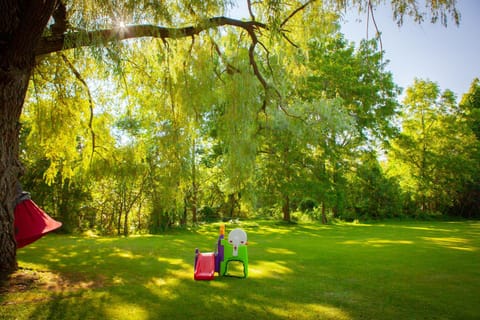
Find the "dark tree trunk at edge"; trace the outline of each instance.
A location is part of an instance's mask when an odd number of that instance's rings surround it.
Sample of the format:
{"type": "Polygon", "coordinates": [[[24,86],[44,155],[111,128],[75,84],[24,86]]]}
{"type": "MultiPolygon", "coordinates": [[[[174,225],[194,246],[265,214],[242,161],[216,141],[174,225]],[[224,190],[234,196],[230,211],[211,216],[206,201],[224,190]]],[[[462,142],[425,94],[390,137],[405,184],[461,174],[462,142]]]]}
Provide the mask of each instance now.
{"type": "Polygon", "coordinates": [[[22,173],[22,167],[18,159],[19,151],[19,137],[20,125],[19,121],[30,74],[33,64],[20,69],[12,66],[9,68],[3,68],[3,61],[0,60],[2,67],[0,67],[0,181],[0,275],[5,276],[16,270],[17,266],[16,259],[16,249],[15,234],[13,225],[14,219],[14,210],[18,179],[22,173]]]}
{"type": "Polygon", "coordinates": [[[14,210],[18,179],[22,175],[23,168],[19,161],[19,147],[20,117],[30,77],[35,64],[35,48],[50,17],[57,3],[55,0],[35,1],[1,1],[0,24],[0,278],[5,278],[17,269],[15,232],[14,227],[14,210]]]}

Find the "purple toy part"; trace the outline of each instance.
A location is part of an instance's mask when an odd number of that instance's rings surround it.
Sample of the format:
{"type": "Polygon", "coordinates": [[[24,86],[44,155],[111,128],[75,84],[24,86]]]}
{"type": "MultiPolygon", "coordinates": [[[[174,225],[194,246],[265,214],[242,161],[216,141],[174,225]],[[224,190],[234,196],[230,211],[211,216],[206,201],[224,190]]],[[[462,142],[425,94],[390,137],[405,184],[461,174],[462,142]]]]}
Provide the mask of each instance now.
{"type": "Polygon", "coordinates": [[[219,273],[220,275],[220,264],[222,260],[223,262],[224,256],[224,247],[221,243],[221,240],[224,239],[224,235],[222,234],[221,234],[218,239],[217,244],[217,248],[215,266],[215,272],[219,273]]]}

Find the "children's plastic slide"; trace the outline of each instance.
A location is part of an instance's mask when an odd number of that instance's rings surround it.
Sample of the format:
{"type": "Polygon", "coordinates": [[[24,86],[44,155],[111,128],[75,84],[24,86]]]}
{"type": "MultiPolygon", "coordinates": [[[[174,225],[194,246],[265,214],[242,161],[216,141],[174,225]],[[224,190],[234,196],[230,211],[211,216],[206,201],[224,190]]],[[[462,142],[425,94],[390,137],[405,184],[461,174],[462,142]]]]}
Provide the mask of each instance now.
{"type": "Polygon", "coordinates": [[[238,228],[231,231],[228,237],[228,241],[224,238],[225,232],[225,225],[220,225],[220,234],[218,238],[216,251],[214,252],[201,253],[197,247],[195,250],[194,273],[194,280],[213,280],[216,271],[219,276],[227,276],[236,277],[228,273],[228,264],[231,262],[241,262],[243,265],[243,278],[247,278],[248,272],[247,237],[246,232],[238,228]]]}
{"type": "Polygon", "coordinates": [[[194,274],[194,280],[213,280],[215,271],[215,253],[211,252],[209,253],[199,253],[196,260],[196,264],[194,274]]]}

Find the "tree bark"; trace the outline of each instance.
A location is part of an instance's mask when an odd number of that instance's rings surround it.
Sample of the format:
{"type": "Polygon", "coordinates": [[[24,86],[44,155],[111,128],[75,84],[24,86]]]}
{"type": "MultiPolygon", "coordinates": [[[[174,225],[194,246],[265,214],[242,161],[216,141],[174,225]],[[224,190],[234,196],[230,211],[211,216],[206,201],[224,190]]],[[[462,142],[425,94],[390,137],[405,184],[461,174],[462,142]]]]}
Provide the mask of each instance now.
{"type": "Polygon", "coordinates": [[[125,214],[123,228],[123,234],[126,238],[129,234],[129,224],[128,220],[129,216],[129,211],[125,212],[125,214]]]}
{"type": "Polygon", "coordinates": [[[290,205],[290,200],[288,195],[285,195],[284,198],[284,203],[282,207],[283,215],[283,220],[287,222],[291,222],[290,205]]]}
{"type": "Polygon", "coordinates": [[[17,269],[15,232],[14,227],[14,213],[18,179],[22,175],[23,168],[19,161],[19,147],[20,117],[29,81],[35,62],[34,50],[51,15],[56,4],[56,0],[35,1],[2,0],[1,4],[0,25],[0,277],[5,278],[17,269]]]}
{"type": "Polygon", "coordinates": [[[13,65],[8,63],[8,58],[0,55],[0,172],[0,275],[7,275],[17,269],[16,256],[16,247],[14,227],[14,219],[15,199],[17,195],[17,186],[18,180],[22,173],[23,168],[19,161],[19,139],[20,125],[19,121],[31,71],[33,68],[33,54],[31,57],[31,63],[26,63],[22,65],[13,65]]]}
{"type": "Polygon", "coordinates": [[[198,189],[196,177],[196,156],[195,158],[196,152],[196,141],[197,140],[193,139],[192,152],[192,209],[192,223],[195,225],[197,222],[197,214],[198,206],[197,208],[198,194],[198,189]]]}
{"type": "Polygon", "coordinates": [[[322,210],[321,214],[322,224],[326,224],[328,223],[326,213],[326,209],[325,202],[322,202],[322,210]]]}

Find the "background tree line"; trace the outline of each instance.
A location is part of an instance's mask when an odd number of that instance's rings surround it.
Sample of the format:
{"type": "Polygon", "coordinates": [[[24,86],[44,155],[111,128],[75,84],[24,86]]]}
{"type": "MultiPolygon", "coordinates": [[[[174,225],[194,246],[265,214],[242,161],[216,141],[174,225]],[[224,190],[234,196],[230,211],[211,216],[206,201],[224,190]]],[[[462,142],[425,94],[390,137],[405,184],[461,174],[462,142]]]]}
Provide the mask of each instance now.
{"type": "Polygon", "coordinates": [[[376,40],[364,41],[356,47],[342,38],[335,14],[325,14],[324,24],[311,26],[314,36],[292,35],[293,46],[271,45],[261,72],[271,74],[272,80],[267,91],[249,70],[250,60],[248,45],[242,32],[209,35],[216,40],[209,44],[188,39],[165,42],[154,40],[133,42],[118,55],[107,49],[95,53],[85,50],[53,54],[39,63],[31,80],[22,117],[21,159],[26,168],[22,183],[41,207],[64,223],[64,230],[68,232],[92,229],[102,233],[126,235],[141,232],[158,232],[174,226],[184,226],[207,220],[267,215],[290,221],[294,212],[301,212],[313,219],[378,219],[409,216],[448,215],[470,218],[479,218],[480,165],[479,159],[480,84],[477,78],[458,104],[451,90],[442,91],[434,81],[418,79],[406,90],[403,100],[398,102],[401,89],[393,82],[376,40]],[[105,64],[92,63],[101,57],[105,64]]]}

